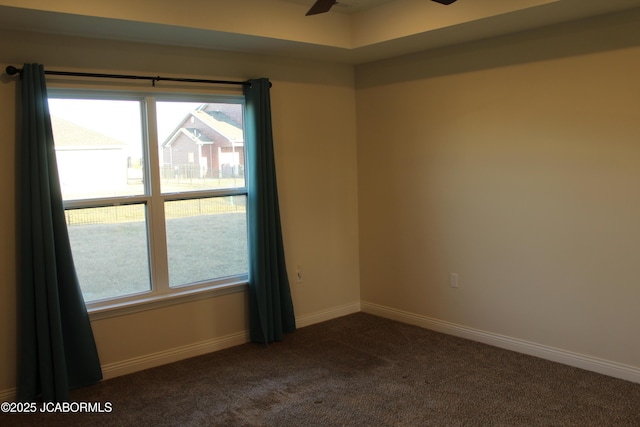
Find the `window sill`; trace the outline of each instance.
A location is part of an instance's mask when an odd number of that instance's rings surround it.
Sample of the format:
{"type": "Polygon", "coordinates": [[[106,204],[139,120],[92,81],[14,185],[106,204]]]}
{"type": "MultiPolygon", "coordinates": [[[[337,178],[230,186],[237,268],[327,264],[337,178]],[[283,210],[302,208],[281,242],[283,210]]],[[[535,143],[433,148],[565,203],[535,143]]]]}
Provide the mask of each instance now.
{"type": "Polygon", "coordinates": [[[202,288],[179,291],[168,294],[151,296],[146,298],[142,297],[134,301],[124,302],[115,302],[111,305],[102,305],[99,307],[87,309],[91,321],[104,319],[121,316],[144,311],[156,309],[173,305],[217,297],[230,294],[244,292],[248,291],[248,284],[245,282],[239,282],[221,285],[216,285],[209,288],[202,288]]]}

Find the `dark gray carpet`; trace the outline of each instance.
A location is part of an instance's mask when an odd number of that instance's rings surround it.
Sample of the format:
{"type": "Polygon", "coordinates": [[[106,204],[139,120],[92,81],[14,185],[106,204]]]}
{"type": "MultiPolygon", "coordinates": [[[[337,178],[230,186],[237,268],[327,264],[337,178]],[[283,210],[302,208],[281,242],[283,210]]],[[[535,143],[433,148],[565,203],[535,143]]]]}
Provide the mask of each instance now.
{"type": "Polygon", "coordinates": [[[72,392],[72,401],[111,402],[114,411],[106,414],[73,414],[1,415],[0,425],[202,426],[640,426],[640,385],[388,320],[360,313],[299,329],[282,342],[266,346],[248,344],[106,381],[72,392]]]}

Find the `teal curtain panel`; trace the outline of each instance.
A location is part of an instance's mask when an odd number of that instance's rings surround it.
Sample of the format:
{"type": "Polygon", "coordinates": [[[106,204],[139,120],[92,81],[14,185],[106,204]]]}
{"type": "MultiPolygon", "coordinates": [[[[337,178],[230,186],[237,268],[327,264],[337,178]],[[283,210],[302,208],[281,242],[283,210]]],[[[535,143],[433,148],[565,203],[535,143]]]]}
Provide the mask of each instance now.
{"type": "Polygon", "coordinates": [[[292,332],[296,329],[294,312],[285,261],[276,179],[276,174],[271,117],[270,94],[270,83],[267,78],[250,80],[250,85],[244,86],[246,106],[246,144],[249,167],[248,185],[249,197],[248,201],[249,249],[249,303],[250,337],[251,341],[264,344],[275,341],[281,341],[284,333],[292,332]]]}
{"type": "Polygon", "coordinates": [[[103,379],[95,341],[73,263],[58,175],[43,66],[38,64],[24,64],[21,76],[21,133],[17,149],[18,161],[19,234],[18,311],[19,362],[17,380],[17,398],[22,401],[64,401],[68,399],[70,389],[94,383],[103,379]]]}

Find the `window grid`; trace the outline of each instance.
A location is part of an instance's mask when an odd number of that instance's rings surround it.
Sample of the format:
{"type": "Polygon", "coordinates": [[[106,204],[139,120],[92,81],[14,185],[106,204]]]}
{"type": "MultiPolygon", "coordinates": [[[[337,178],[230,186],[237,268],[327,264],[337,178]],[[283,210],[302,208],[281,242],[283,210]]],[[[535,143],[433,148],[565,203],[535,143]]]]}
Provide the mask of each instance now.
{"type": "MultiPolygon", "coordinates": [[[[212,277],[192,283],[183,283],[170,286],[169,277],[170,270],[167,241],[167,218],[165,210],[168,204],[179,201],[192,201],[200,203],[204,200],[243,200],[248,196],[245,178],[241,186],[230,188],[217,188],[162,192],[161,157],[157,124],[158,118],[156,106],[158,102],[196,102],[212,104],[238,104],[242,115],[244,105],[242,97],[206,96],[189,96],[146,94],[113,94],[105,96],[101,93],[63,90],[50,90],[50,99],[71,99],[134,100],[140,103],[141,136],[143,141],[141,157],[142,169],[143,194],[89,198],[70,199],[64,201],[65,211],[68,216],[68,224],[70,215],[90,208],[109,207],[142,206],[145,212],[149,265],[150,287],[148,291],[122,295],[113,298],[92,300],[87,301],[88,309],[131,304],[155,300],[163,297],[195,292],[238,283],[245,283],[247,279],[246,266],[244,273],[221,277],[212,277]]],[[[246,240],[246,208],[244,208],[244,231],[246,240]]],[[[127,165],[131,165],[132,161],[128,158],[127,165]]]]}

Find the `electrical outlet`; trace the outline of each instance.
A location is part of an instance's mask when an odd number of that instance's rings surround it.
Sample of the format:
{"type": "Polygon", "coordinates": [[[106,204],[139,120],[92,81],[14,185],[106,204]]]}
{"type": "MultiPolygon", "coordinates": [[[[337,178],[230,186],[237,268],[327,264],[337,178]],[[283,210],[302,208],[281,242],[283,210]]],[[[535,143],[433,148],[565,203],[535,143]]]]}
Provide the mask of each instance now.
{"type": "Polygon", "coordinates": [[[449,282],[449,286],[454,288],[458,288],[459,282],[459,278],[458,273],[450,273],[449,282]]]}
{"type": "Polygon", "coordinates": [[[295,277],[296,283],[302,283],[304,280],[304,275],[303,270],[301,266],[297,266],[296,269],[296,279],[295,277]]]}

